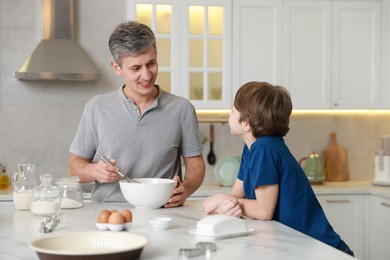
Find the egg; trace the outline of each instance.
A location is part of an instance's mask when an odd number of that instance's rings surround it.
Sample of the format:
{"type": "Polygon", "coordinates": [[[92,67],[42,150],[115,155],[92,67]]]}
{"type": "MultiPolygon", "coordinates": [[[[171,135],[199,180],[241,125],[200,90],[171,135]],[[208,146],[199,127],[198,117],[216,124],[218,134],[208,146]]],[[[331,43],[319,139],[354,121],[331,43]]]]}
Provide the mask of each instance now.
{"type": "Polygon", "coordinates": [[[107,210],[103,210],[99,213],[98,218],[98,223],[108,223],[110,215],[111,215],[111,212],[107,210]]]}
{"type": "Polygon", "coordinates": [[[121,213],[123,216],[125,220],[125,224],[126,223],[132,222],[133,216],[132,217],[132,212],[130,210],[126,209],[121,212],[121,213]]]}
{"type": "Polygon", "coordinates": [[[120,224],[124,224],[125,220],[122,214],[118,212],[112,212],[109,218],[108,223],[111,224],[119,225],[120,224]]]}

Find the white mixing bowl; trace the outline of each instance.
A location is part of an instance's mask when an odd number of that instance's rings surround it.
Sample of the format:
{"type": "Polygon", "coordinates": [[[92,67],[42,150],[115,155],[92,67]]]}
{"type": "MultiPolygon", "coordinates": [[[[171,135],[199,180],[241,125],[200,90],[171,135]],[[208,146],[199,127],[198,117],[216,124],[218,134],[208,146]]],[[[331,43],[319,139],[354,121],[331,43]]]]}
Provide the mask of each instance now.
{"type": "Polygon", "coordinates": [[[165,204],[172,195],[173,191],[177,184],[177,182],[171,179],[157,178],[135,178],[133,179],[141,183],[130,183],[125,180],[122,180],[119,182],[121,191],[125,199],[132,205],[137,208],[144,209],[154,209],[159,208],[165,204]]]}

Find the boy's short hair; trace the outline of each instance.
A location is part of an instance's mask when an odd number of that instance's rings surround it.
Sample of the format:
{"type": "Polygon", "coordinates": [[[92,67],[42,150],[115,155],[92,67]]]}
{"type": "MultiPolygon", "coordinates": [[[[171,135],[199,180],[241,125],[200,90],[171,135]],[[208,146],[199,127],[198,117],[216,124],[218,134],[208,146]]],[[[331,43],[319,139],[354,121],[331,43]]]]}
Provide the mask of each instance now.
{"type": "Polygon", "coordinates": [[[268,135],[274,135],[285,136],[289,130],[289,120],[292,110],[292,104],[289,92],[284,88],[280,86],[275,86],[265,82],[248,82],[239,88],[236,94],[234,102],[234,106],[240,114],[240,122],[244,121],[248,122],[252,129],[252,133],[255,138],[268,135]]]}

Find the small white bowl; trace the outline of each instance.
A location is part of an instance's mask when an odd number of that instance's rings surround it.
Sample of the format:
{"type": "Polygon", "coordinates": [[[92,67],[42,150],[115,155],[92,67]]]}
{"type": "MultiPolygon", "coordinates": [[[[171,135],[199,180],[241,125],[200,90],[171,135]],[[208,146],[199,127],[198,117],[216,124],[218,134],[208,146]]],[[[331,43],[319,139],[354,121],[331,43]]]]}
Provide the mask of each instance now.
{"type": "Polygon", "coordinates": [[[132,225],[132,222],[126,222],[128,223],[120,224],[116,224],[100,223],[96,223],[96,226],[99,230],[104,231],[109,230],[114,231],[118,231],[130,229],[132,225]]]}
{"type": "Polygon", "coordinates": [[[170,227],[171,221],[172,223],[172,218],[166,217],[153,217],[155,218],[150,218],[149,221],[150,225],[152,226],[154,230],[164,230],[170,227]]]}
{"type": "Polygon", "coordinates": [[[126,229],[126,230],[131,228],[132,224],[132,222],[128,222],[124,223],[124,229],[126,229]]]}
{"type": "Polygon", "coordinates": [[[96,223],[96,227],[100,230],[104,231],[109,229],[108,226],[108,224],[106,223],[96,223]]]}
{"type": "Polygon", "coordinates": [[[122,231],[124,228],[124,224],[108,224],[108,227],[110,231],[122,231]]]}

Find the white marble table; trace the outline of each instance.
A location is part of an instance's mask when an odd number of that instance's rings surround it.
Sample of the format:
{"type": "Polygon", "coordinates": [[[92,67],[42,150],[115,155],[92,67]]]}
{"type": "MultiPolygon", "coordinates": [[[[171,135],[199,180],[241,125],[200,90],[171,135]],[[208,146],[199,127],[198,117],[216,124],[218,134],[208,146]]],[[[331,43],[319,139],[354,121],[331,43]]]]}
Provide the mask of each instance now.
{"type": "MultiPolygon", "coordinates": [[[[121,232],[130,232],[146,236],[149,240],[149,244],[143,250],[140,259],[178,259],[179,248],[193,248],[197,242],[206,241],[190,234],[189,229],[195,229],[197,221],[204,217],[200,200],[189,200],[181,207],[170,209],[143,210],[132,208],[128,203],[104,203],[100,204],[87,202],[82,208],[62,210],[61,215],[61,223],[54,232],[89,231],[96,230],[95,223],[99,212],[104,209],[113,209],[122,210],[128,207],[133,213],[133,224],[130,230],[121,232]],[[168,216],[173,218],[172,226],[168,230],[160,231],[154,231],[148,223],[148,219],[155,216],[168,216]]],[[[297,259],[301,260],[310,259],[332,259],[345,260],[354,258],[333,248],[274,221],[261,221],[245,218],[248,228],[255,228],[254,232],[246,236],[216,240],[217,246],[217,251],[211,253],[210,259],[297,259]]],[[[44,218],[34,216],[28,211],[19,211],[15,209],[12,202],[0,202],[0,258],[5,260],[20,259],[38,259],[37,254],[27,246],[27,242],[45,235],[39,232],[40,223],[44,218]]],[[[206,259],[205,255],[190,259],[206,259]]]]}

